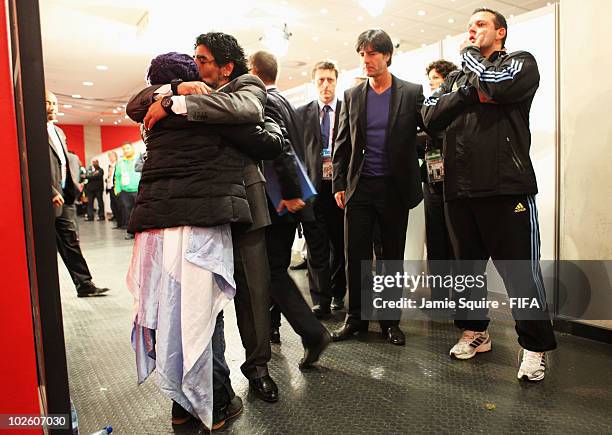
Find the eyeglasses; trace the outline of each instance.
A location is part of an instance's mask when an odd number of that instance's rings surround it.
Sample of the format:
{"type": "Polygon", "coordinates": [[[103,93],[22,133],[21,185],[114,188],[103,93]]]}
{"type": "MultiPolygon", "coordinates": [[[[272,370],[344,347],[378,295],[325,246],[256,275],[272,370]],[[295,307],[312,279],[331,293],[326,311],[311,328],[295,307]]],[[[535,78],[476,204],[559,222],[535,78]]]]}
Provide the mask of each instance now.
{"type": "Polygon", "coordinates": [[[202,65],[215,62],[215,60],[213,59],[207,59],[207,57],[203,55],[194,55],[193,58],[195,61],[202,65]]]}

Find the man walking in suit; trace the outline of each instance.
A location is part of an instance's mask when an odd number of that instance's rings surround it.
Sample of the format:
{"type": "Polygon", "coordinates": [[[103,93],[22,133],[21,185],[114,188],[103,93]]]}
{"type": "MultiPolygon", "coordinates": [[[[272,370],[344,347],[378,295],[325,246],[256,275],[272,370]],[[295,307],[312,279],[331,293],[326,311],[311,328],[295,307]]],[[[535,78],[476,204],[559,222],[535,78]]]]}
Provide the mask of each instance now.
{"type": "MultiPolygon", "coordinates": [[[[262,79],[267,89],[266,112],[281,128],[285,140],[283,153],[273,161],[263,162],[266,166],[265,173],[275,172],[283,199],[277,204],[273,204],[269,195],[268,203],[272,224],[266,228],[266,239],[271,278],[271,299],[284,315],[295,331],[301,337],[305,350],[305,354],[299,365],[302,369],[315,362],[331,340],[329,333],[320,323],[305,301],[295,283],[288,273],[291,257],[291,248],[294,240],[297,222],[297,212],[303,208],[305,204],[301,198],[302,194],[294,154],[293,143],[300,143],[301,135],[297,127],[294,108],[276,88],[276,81],[278,73],[278,64],[275,56],[265,51],[258,51],[251,56],[249,60],[252,73],[262,79]],[[289,211],[284,217],[277,215],[285,209],[289,211]]],[[[272,319],[274,329],[274,321],[281,323],[279,319],[272,319]]]]}
{"type": "Polygon", "coordinates": [[[55,225],[57,249],[76,287],[77,297],[96,296],[106,292],[109,288],[99,288],[92,281],[92,277],[87,264],[82,254],[77,230],[76,213],[74,202],[79,194],[79,175],[80,171],[78,158],[67,152],[65,133],[53,123],[57,121],[57,98],[52,92],[46,91],[47,127],[50,147],[51,181],[51,197],[55,212],[55,225]]]}
{"type": "Polygon", "coordinates": [[[332,159],[337,131],[339,114],[343,103],[337,98],[335,93],[338,74],[338,69],[333,62],[325,60],[315,64],[312,73],[313,79],[318,91],[319,98],[299,108],[297,112],[303,126],[304,149],[305,161],[307,165],[308,174],[318,194],[313,203],[315,219],[314,225],[320,226],[320,231],[316,233],[322,236],[322,243],[330,247],[331,301],[331,307],[323,305],[318,294],[312,293],[313,304],[320,306],[322,311],[343,309],[346,290],[346,282],[344,252],[344,213],[336,204],[332,191],[332,159]]]}
{"type": "MultiPolygon", "coordinates": [[[[344,340],[368,329],[368,318],[372,311],[372,305],[362,307],[362,295],[365,301],[372,300],[371,271],[368,265],[361,271],[362,261],[371,266],[373,228],[376,218],[380,222],[382,243],[382,259],[387,261],[385,273],[390,276],[402,271],[401,266],[389,264],[388,260],[403,260],[409,210],[417,205],[422,199],[416,144],[417,125],[423,125],[420,113],[423,100],[422,86],[401,80],[391,74],[388,69],[392,62],[393,44],[388,34],[381,30],[370,29],[359,35],[356,47],[368,80],[346,91],[340,115],[336,146],[333,156],[333,189],[338,206],[345,209],[345,238],[349,300],[349,311],[344,326],[333,334],[334,340],[344,340]]],[[[380,321],[382,333],[393,345],[405,345],[405,337],[399,326],[400,311],[386,311],[380,321]]],[[[397,286],[385,290],[384,297],[391,301],[401,299],[402,288],[397,286]]]]}
{"type": "Polygon", "coordinates": [[[105,209],[103,200],[104,172],[100,166],[97,159],[92,160],[92,165],[88,170],[86,175],[87,183],[88,208],[87,217],[88,221],[94,221],[94,200],[96,200],[98,205],[98,220],[102,221],[105,220],[105,209]]]}
{"type": "MultiPolygon", "coordinates": [[[[254,76],[245,74],[248,70],[243,50],[233,36],[219,32],[211,32],[197,37],[194,56],[203,82],[177,82],[161,87],[157,86],[148,88],[132,98],[128,104],[126,111],[135,122],[143,122],[148,129],[170,112],[186,115],[188,120],[216,124],[230,125],[264,121],[263,106],[259,96],[265,101],[265,90],[260,80],[254,76]],[[170,94],[152,103],[155,93],[162,95],[166,92],[170,94]],[[219,91],[211,93],[211,89],[219,91]]],[[[265,179],[256,162],[252,161],[244,170],[244,181],[253,224],[246,228],[233,227],[232,232],[234,248],[234,274],[237,290],[234,300],[238,325],[246,357],[241,369],[256,396],[267,402],[276,402],[278,398],[278,388],[269,374],[267,365],[271,357],[271,351],[269,339],[270,319],[269,307],[270,303],[270,278],[265,239],[265,227],[270,224],[265,188],[265,179]]]]}

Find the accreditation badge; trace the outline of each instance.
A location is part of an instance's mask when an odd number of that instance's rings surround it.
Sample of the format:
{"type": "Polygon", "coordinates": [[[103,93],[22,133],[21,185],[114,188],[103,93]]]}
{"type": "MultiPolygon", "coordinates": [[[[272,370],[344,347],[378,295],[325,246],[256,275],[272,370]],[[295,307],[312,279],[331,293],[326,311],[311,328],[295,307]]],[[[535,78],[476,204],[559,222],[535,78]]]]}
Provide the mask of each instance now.
{"type": "Polygon", "coordinates": [[[425,154],[425,160],[427,169],[428,183],[436,183],[444,181],[444,160],[440,150],[438,149],[434,149],[432,150],[428,150],[425,154]]]}
{"type": "Polygon", "coordinates": [[[328,181],[332,181],[333,171],[333,167],[332,163],[331,150],[328,148],[324,148],[322,152],[322,179],[328,181]]]}

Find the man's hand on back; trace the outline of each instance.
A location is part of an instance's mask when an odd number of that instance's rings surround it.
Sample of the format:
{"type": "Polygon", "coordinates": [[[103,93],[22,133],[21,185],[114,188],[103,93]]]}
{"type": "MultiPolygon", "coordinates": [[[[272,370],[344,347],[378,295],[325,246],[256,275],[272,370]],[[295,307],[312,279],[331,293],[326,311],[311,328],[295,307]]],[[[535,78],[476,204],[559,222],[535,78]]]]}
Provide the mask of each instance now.
{"type": "Polygon", "coordinates": [[[190,82],[185,82],[181,83],[177,86],[177,90],[180,95],[198,95],[209,94],[213,92],[213,89],[208,86],[203,82],[194,81],[190,82]]]}
{"type": "Polygon", "coordinates": [[[144,118],[143,122],[146,129],[149,130],[154,126],[156,122],[168,116],[168,115],[161,105],[161,99],[153,103],[149,108],[144,118]]]}

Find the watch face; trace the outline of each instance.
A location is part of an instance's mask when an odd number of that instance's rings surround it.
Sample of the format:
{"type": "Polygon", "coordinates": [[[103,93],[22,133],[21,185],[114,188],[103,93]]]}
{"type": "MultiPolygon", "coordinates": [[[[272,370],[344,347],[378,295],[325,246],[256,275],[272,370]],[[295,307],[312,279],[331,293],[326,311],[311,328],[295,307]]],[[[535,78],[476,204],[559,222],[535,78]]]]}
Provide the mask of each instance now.
{"type": "Polygon", "coordinates": [[[171,107],[172,105],[172,99],[168,97],[164,97],[161,102],[162,107],[167,108],[171,107]]]}

